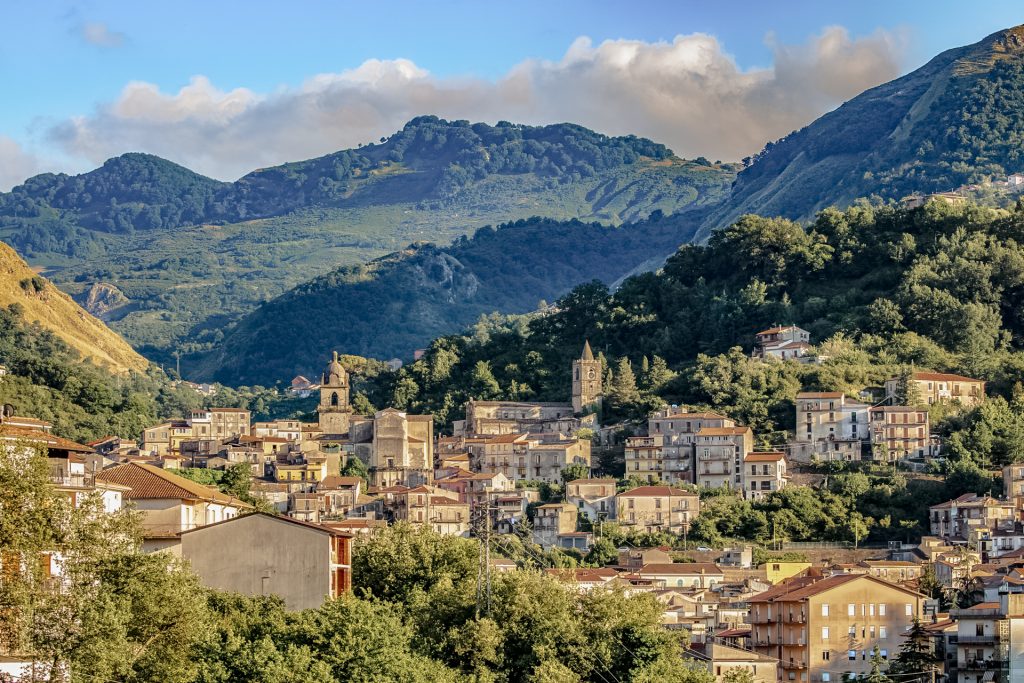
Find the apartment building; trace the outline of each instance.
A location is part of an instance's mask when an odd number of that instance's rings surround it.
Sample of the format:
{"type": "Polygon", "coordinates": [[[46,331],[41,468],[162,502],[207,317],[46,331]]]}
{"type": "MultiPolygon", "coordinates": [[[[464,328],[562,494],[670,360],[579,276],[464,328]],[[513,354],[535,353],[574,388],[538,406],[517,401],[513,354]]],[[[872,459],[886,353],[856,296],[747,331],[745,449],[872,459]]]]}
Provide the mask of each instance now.
{"type": "Polygon", "coordinates": [[[781,360],[796,359],[805,356],[810,346],[810,332],[793,325],[787,326],[778,326],[763,330],[755,335],[755,348],[753,354],[754,358],[776,358],[781,360]]]}
{"type": "Polygon", "coordinates": [[[950,671],[949,680],[961,683],[982,683],[988,681],[999,683],[1009,683],[1020,680],[1024,674],[1024,593],[1001,593],[998,601],[984,602],[966,608],[950,610],[950,616],[956,623],[956,651],[955,670],[950,671]]]}
{"type": "Polygon", "coordinates": [[[866,574],[838,574],[823,579],[820,575],[795,577],[749,599],[752,646],[758,653],[779,659],[780,680],[804,683],[838,683],[846,676],[867,673],[871,666],[870,658],[874,648],[878,647],[882,658],[889,659],[897,653],[914,618],[921,616],[925,597],[913,591],[866,574]]]}
{"type": "Polygon", "coordinates": [[[618,523],[627,526],[635,526],[645,530],[664,530],[677,533],[687,530],[700,511],[699,494],[667,486],[642,486],[617,494],[614,500],[618,523]]]}
{"type": "Polygon", "coordinates": [[[1016,509],[1013,501],[1003,501],[987,496],[981,496],[968,492],[954,499],[929,507],[930,531],[932,535],[944,538],[958,538],[966,540],[974,530],[994,531],[1003,523],[1014,518],[1016,509]]]}
{"type": "Polygon", "coordinates": [[[581,464],[589,468],[591,461],[591,444],[589,440],[555,435],[545,437],[523,434],[506,434],[492,437],[467,439],[466,444],[472,469],[484,473],[502,473],[513,482],[522,480],[555,483],[561,481],[561,471],[570,465],[581,464]]]}
{"type": "MultiPolygon", "coordinates": [[[[976,406],[985,400],[985,381],[948,373],[914,372],[911,380],[916,386],[921,399],[929,405],[941,402],[958,402],[967,407],[976,406]]],[[[900,379],[895,377],[887,380],[884,385],[887,397],[895,398],[900,379]]]]}
{"type": "Polygon", "coordinates": [[[650,444],[657,447],[657,454],[646,462],[655,461],[661,469],[653,470],[665,484],[695,483],[694,472],[694,458],[697,433],[706,428],[718,428],[735,427],[734,421],[722,415],[711,412],[688,412],[673,405],[656,412],[648,418],[648,436],[656,440],[650,444]]]}
{"type": "Polygon", "coordinates": [[[873,459],[884,461],[893,461],[905,457],[923,457],[929,453],[929,415],[926,409],[904,406],[876,406],[869,410],[870,429],[873,459]]]}
{"type": "Polygon", "coordinates": [[[533,536],[534,542],[546,549],[563,545],[561,537],[573,534],[576,530],[578,512],[576,506],[568,503],[549,503],[537,507],[533,521],[533,536]]]}
{"type": "Polygon", "coordinates": [[[624,456],[626,476],[644,480],[649,483],[667,481],[665,466],[664,435],[654,435],[652,436],[641,436],[627,437],[625,441],[624,456]]]}
{"type": "Polygon", "coordinates": [[[617,483],[614,478],[590,478],[573,480],[566,484],[566,501],[577,507],[581,516],[592,521],[616,519],[616,503],[617,483]]]}
{"type": "Polygon", "coordinates": [[[742,466],[744,457],[753,450],[754,443],[752,430],[748,427],[706,427],[697,432],[695,444],[696,458],[695,483],[700,487],[740,489],[742,485],[742,466]]]}
{"type": "Polygon", "coordinates": [[[749,500],[756,500],[767,496],[785,487],[787,481],[786,470],[787,465],[785,453],[779,452],[753,452],[745,455],[743,465],[742,489],[745,498],[749,500]]]}
{"type": "Polygon", "coordinates": [[[842,392],[800,392],[796,398],[796,420],[793,450],[794,456],[803,459],[819,458],[825,460],[859,460],[863,444],[870,439],[868,405],[851,400],[842,392]]]}

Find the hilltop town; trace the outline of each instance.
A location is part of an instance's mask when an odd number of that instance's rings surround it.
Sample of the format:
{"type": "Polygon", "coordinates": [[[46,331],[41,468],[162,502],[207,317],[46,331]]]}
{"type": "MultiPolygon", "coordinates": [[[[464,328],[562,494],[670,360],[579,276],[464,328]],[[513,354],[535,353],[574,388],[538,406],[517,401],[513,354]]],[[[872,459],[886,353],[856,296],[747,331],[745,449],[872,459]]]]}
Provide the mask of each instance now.
{"type": "MultiPolygon", "coordinates": [[[[353,590],[353,545],[399,529],[470,540],[480,546],[480,580],[489,586],[492,574],[539,570],[576,592],[612,589],[655,597],[663,628],[686,634],[686,656],[721,680],[730,669],[746,670],[753,681],[798,680],[826,681],[869,673],[917,640],[934,656],[936,674],[953,680],[998,662],[1000,635],[1019,618],[1024,581],[1024,467],[1006,466],[1002,497],[966,493],[932,506],[918,540],[864,547],[853,531],[853,542],[791,542],[774,537],[768,544],[711,540],[707,528],[725,500],[765,505],[776,494],[803,489],[833,472],[895,468],[906,477],[929,471],[944,458],[944,441],[930,429],[930,410],[959,411],[979,407],[986,399],[986,381],[947,373],[907,371],[853,397],[840,392],[800,391],[793,396],[795,415],[788,441],[766,447],[750,427],[715,412],[668,405],[650,414],[645,424],[602,424],[606,369],[585,339],[562,403],[471,399],[448,433],[436,433],[434,417],[387,408],[362,416],[352,408],[350,375],[335,352],[316,382],[297,377],[291,390],[316,399],[316,422],[288,419],[254,422],[246,408],[208,408],[147,427],[139,441],[113,436],[82,445],[54,435],[48,423],[4,409],[0,433],[9,451],[45,447],[51,484],[74,505],[98,495],[105,515],[132,507],[141,515],[141,551],[184,559],[210,589],[280,597],[289,610],[315,609],[353,590]]],[[[759,331],[750,358],[763,363],[821,364],[807,330],[786,324],[759,331]]],[[[55,550],[46,562],[49,581],[61,581],[61,554],[55,550]]]]}

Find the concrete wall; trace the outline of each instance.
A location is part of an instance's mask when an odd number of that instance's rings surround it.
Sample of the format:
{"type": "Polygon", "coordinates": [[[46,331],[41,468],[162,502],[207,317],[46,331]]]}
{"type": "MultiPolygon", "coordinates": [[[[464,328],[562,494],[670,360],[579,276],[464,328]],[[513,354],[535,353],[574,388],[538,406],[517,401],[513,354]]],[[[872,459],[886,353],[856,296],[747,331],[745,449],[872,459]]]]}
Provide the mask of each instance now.
{"type": "Polygon", "coordinates": [[[290,609],[297,610],[319,607],[330,593],[330,535],[264,515],[248,515],[217,525],[199,529],[181,536],[181,553],[206,585],[217,589],[235,591],[250,595],[279,595],[290,609]]]}

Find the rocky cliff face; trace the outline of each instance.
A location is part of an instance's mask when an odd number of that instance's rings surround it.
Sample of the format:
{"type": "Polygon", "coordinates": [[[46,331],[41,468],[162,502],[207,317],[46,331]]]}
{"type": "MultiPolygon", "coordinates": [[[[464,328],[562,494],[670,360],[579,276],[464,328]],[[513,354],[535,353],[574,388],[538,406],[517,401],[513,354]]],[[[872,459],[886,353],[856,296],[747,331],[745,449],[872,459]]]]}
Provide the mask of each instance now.
{"type": "Polygon", "coordinates": [[[106,322],[116,310],[131,302],[115,285],[100,282],[92,284],[87,290],[74,298],[87,312],[106,322]]]}

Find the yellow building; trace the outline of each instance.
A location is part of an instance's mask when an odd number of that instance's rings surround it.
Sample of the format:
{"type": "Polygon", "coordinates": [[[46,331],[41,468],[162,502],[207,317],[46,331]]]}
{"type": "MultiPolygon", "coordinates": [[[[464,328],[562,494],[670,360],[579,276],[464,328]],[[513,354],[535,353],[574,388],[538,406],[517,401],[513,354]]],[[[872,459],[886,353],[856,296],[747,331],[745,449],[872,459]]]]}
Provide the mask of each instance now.
{"type": "Polygon", "coordinates": [[[621,493],[616,496],[616,512],[618,524],[638,527],[644,530],[665,530],[677,533],[686,530],[699,513],[700,507],[699,494],[667,486],[642,486],[621,493]]]}
{"type": "Polygon", "coordinates": [[[810,562],[778,561],[774,562],[768,562],[762,565],[766,573],[766,578],[769,583],[775,584],[804,572],[812,566],[810,562]]]}

